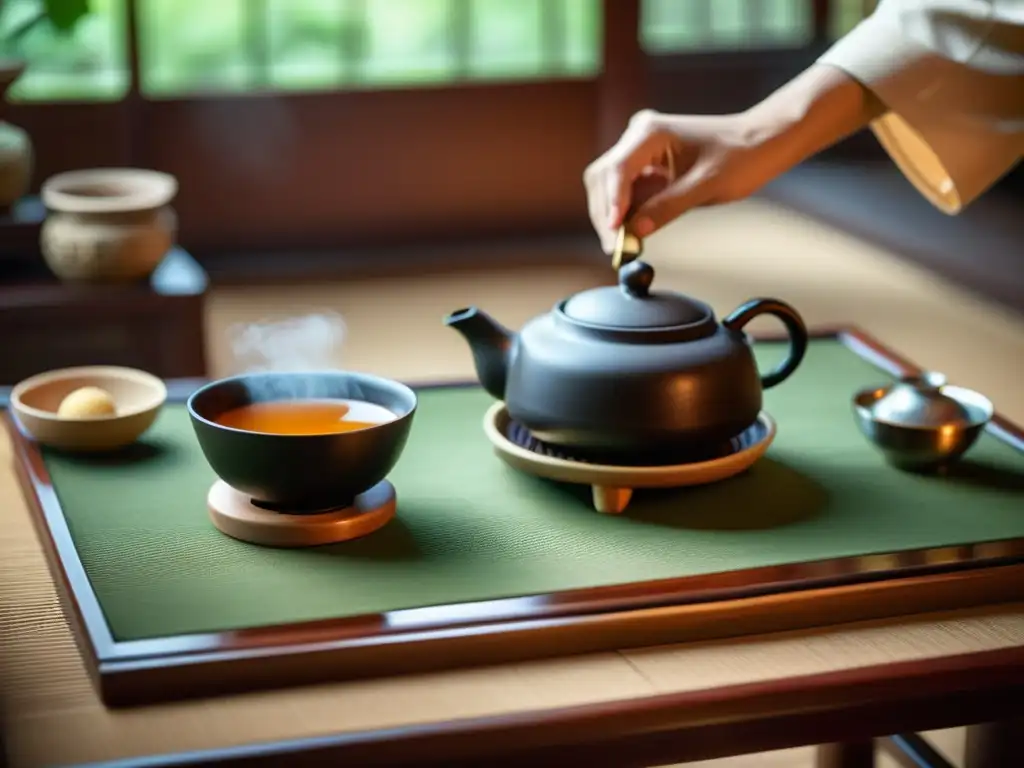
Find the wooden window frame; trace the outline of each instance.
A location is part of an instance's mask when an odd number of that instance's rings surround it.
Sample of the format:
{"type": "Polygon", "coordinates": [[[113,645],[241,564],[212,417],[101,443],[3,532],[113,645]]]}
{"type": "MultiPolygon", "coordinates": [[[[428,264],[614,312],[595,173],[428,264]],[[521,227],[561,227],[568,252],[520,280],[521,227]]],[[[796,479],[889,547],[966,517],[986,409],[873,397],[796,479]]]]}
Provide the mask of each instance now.
{"type": "Polygon", "coordinates": [[[222,94],[148,100],[139,91],[137,0],[127,0],[129,87],[126,98],[116,103],[12,104],[9,119],[30,131],[37,151],[36,183],[58,171],[87,166],[143,166],[171,172],[179,178],[180,241],[203,261],[249,253],[344,250],[369,246],[409,246],[486,237],[535,236],[585,232],[588,226],[580,172],[595,154],[615,140],[631,114],[643,106],[714,111],[741,108],[767,93],[765,73],[781,81],[811,61],[827,37],[829,2],[814,0],[815,43],[806,49],[661,56],[644,55],[640,42],[640,0],[603,0],[602,69],[592,78],[305,94],[222,94]],[[706,94],[715,94],[716,104],[706,104],[706,94]]]}

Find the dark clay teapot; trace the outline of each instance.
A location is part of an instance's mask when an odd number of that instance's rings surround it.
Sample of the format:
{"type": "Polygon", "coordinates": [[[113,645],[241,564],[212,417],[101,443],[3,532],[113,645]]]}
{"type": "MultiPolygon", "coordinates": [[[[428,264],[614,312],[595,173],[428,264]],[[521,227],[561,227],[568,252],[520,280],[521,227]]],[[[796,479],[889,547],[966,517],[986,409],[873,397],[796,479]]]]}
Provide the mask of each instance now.
{"type": "Polygon", "coordinates": [[[573,449],[577,455],[609,457],[683,450],[726,441],[752,425],[762,408],[762,390],[779,384],[792,374],[804,357],[809,337],[798,311],[780,301],[763,297],[746,302],[719,323],[710,306],[680,294],[651,290],[655,270],[646,263],[636,259],[618,268],[619,285],[586,290],[558,303],[550,313],[532,319],[515,335],[475,307],[456,310],[444,322],[461,333],[470,345],[480,383],[492,396],[505,402],[510,416],[544,442],[573,449]],[[788,355],[774,371],[760,375],[743,327],[759,315],[775,315],[786,327],[789,338],[788,355]]]}

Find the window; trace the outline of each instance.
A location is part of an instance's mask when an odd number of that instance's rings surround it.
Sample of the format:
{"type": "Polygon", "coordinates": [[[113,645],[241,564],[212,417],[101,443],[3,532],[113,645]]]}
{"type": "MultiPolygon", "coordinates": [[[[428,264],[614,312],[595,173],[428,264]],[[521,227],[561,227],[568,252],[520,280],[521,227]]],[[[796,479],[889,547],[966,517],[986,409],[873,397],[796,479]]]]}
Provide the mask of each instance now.
{"type": "MultiPolygon", "coordinates": [[[[200,258],[253,250],[334,248],[340,243],[417,242],[426,237],[479,236],[491,232],[548,232],[581,222],[579,172],[594,152],[594,118],[604,91],[592,83],[602,66],[602,0],[88,0],[93,12],[64,40],[39,27],[15,52],[28,60],[29,70],[18,83],[21,103],[10,109],[11,121],[29,131],[36,149],[36,182],[68,168],[126,165],[158,168],[179,178],[179,239],[200,258]],[[456,153],[474,171],[449,181],[444,177],[456,153]],[[394,185],[415,164],[426,170],[407,184],[394,185]],[[415,132],[395,116],[402,113],[420,121],[415,132]],[[250,98],[262,92],[277,98],[250,98]]],[[[5,24],[14,25],[38,8],[41,0],[0,0],[5,24]]]]}
{"type": "Polygon", "coordinates": [[[520,80],[593,75],[599,67],[600,0],[139,0],[141,87],[144,94],[160,98],[209,92],[296,91],[400,87],[495,79],[520,80]]]}
{"type": "MultiPolygon", "coordinates": [[[[821,4],[810,0],[610,0],[443,0],[89,0],[91,12],[70,35],[62,36],[42,23],[18,41],[15,52],[30,64],[13,92],[12,121],[30,131],[36,148],[37,180],[69,168],[128,164],[159,168],[180,178],[181,191],[177,199],[181,243],[203,257],[257,250],[335,248],[339,243],[418,242],[427,237],[483,236],[493,232],[550,232],[586,224],[580,201],[579,173],[596,151],[595,119],[625,122],[629,99],[617,99],[613,91],[643,87],[639,51],[609,46],[617,71],[631,74],[592,83],[602,68],[603,7],[632,18],[639,5],[643,25],[637,40],[648,53],[709,53],[698,66],[714,62],[702,78],[678,77],[672,66],[691,67],[692,59],[667,56],[649,70],[651,89],[667,102],[712,113],[751,103],[808,56],[815,29],[852,27],[866,3],[833,1],[826,8],[844,20],[814,18],[821,4]],[[438,185],[456,154],[477,171],[438,185]],[[427,167],[419,183],[393,185],[416,163],[427,167]],[[129,71],[128,19],[134,19],[137,71],[129,71]],[[400,112],[427,117],[414,132],[395,118],[400,112]],[[282,95],[280,99],[247,98],[261,92],[282,95]],[[132,85],[143,98],[123,99],[132,85]],[[301,127],[301,141],[287,127],[301,127]],[[350,178],[362,179],[354,193],[350,178]]],[[[42,0],[0,0],[0,28],[13,29],[37,11],[42,0]]]]}
{"type": "MultiPolygon", "coordinates": [[[[141,91],[149,97],[163,98],[212,92],[301,91],[399,87],[464,82],[592,76],[600,69],[600,0],[134,0],[138,8],[141,91]]],[[[36,26],[7,53],[25,58],[30,66],[10,95],[15,101],[116,101],[125,95],[129,81],[126,51],[126,0],[90,0],[91,12],[70,35],[62,36],[45,23],[36,26]]],[[[812,3],[807,0],[642,0],[642,46],[651,54],[801,47],[812,39],[812,3]]],[[[832,40],[842,36],[873,9],[877,0],[830,0],[828,26],[832,40]]],[[[13,30],[38,11],[40,0],[3,0],[0,30],[13,30]]]]}
{"type": "Polygon", "coordinates": [[[813,34],[812,7],[808,0],[642,0],[641,42],[644,49],[650,54],[667,54],[760,48],[799,47],[809,43],[813,34]]]}
{"type": "Polygon", "coordinates": [[[831,0],[830,5],[829,30],[831,40],[837,40],[849,32],[864,18],[871,14],[877,4],[877,0],[831,0]]]}
{"type": "MultiPolygon", "coordinates": [[[[60,35],[46,21],[34,26],[4,53],[22,58],[28,63],[27,71],[12,88],[10,99],[17,101],[112,101],[121,99],[126,94],[129,81],[126,51],[125,0],[90,0],[91,13],[68,35],[60,35]]],[[[4,0],[0,17],[0,40],[6,39],[9,32],[19,28],[39,12],[39,0],[4,0]]]]}
{"type": "MultiPolygon", "coordinates": [[[[141,89],[145,95],[160,98],[211,92],[296,91],[399,87],[485,80],[523,80],[594,75],[600,66],[600,0],[137,0],[141,89]]],[[[35,27],[9,52],[26,60],[30,66],[11,94],[19,101],[116,100],[124,97],[129,83],[126,47],[125,3],[130,0],[90,0],[91,12],[70,36],[58,35],[46,22],[35,27]]],[[[5,0],[0,30],[12,30],[38,12],[39,0],[5,0]]]]}

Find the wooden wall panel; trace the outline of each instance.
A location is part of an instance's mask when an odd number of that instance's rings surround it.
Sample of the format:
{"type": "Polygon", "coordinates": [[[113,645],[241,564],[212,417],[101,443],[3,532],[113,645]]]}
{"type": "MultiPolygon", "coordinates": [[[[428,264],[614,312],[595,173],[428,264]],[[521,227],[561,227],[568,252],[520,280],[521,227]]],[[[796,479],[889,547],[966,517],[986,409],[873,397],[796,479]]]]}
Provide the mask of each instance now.
{"type": "Polygon", "coordinates": [[[584,225],[587,217],[580,175],[593,153],[598,90],[592,80],[501,86],[343,93],[324,95],[177,100],[145,102],[143,155],[150,166],[175,174],[182,185],[178,203],[183,243],[198,250],[352,245],[364,242],[384,243],[409,238],[537,229],[565,229],[584,225]]]}

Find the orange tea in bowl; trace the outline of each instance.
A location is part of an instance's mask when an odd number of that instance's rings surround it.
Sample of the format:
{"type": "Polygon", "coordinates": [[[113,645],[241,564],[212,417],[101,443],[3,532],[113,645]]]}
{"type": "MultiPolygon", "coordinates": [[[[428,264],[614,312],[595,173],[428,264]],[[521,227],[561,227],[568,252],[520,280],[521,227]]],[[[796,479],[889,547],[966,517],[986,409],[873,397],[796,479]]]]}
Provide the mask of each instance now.
{"type": "Polygon", "coordinates": [[[385,478],[397,462],[407,441],[417,405],[416,393],[408,386],[386,378],[355,372],[334,371],[313,373],[267,372],[245,374],[209,383],[191,394],[186,407],[203,455],[219,479],[259,503],[289,509],[323,509],[346,504],[385,478]]]}
{"type": "Polygon", "coordinates": [[[317,435],[334,434],[366,429],[394,420],[398,415],[380,405],[360,400],[323,398],[318,399],[254,402],[230,409],[213,419],[222,426],[252,432],[285,435],[317,435]]]}

